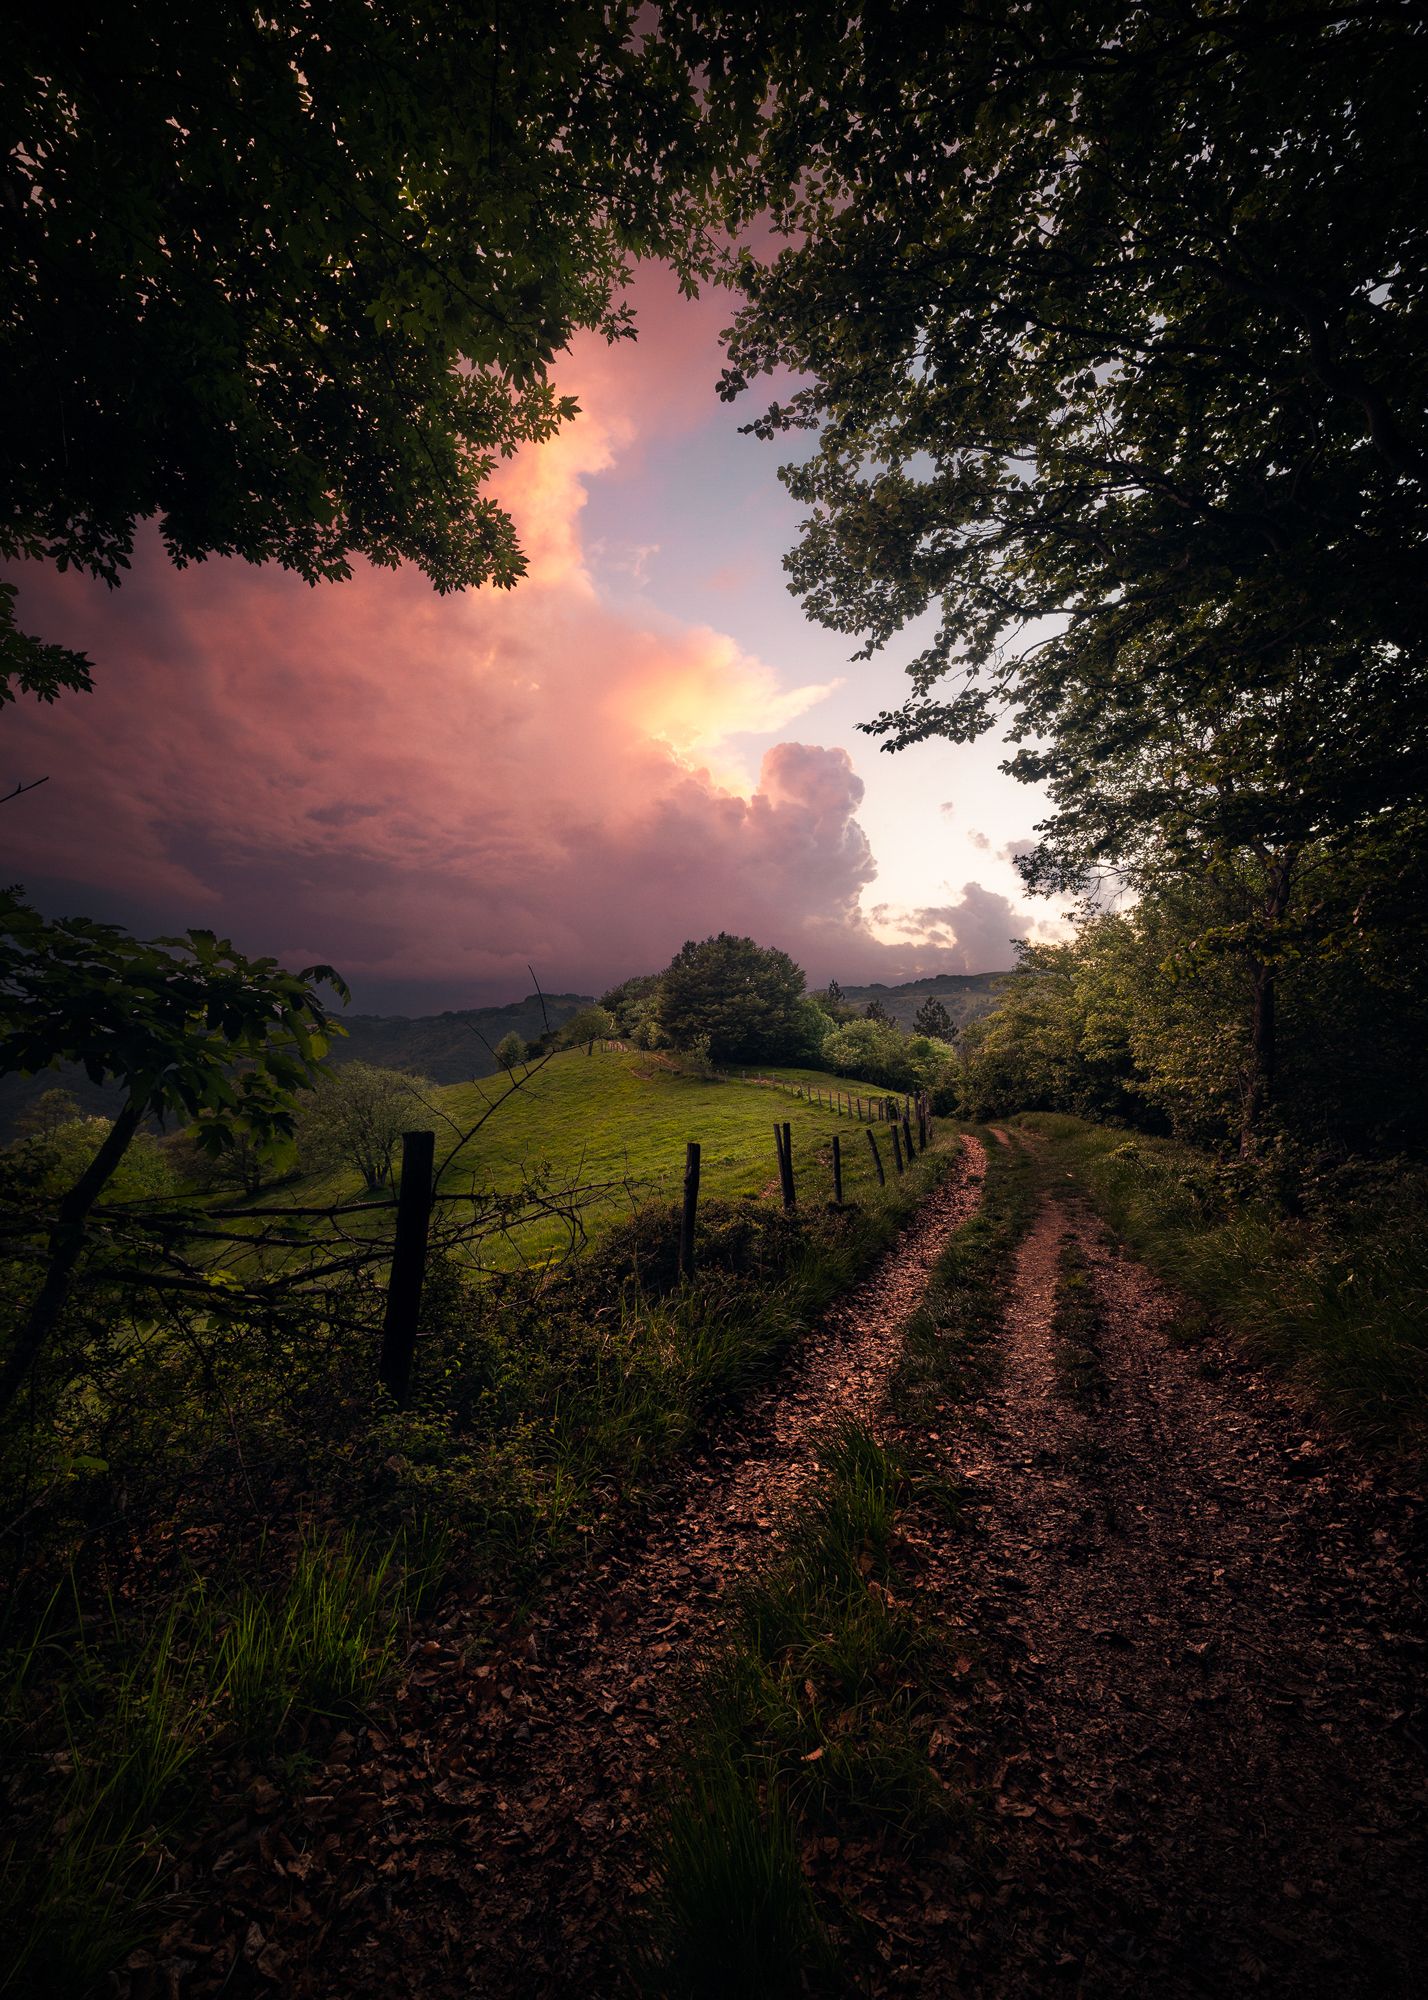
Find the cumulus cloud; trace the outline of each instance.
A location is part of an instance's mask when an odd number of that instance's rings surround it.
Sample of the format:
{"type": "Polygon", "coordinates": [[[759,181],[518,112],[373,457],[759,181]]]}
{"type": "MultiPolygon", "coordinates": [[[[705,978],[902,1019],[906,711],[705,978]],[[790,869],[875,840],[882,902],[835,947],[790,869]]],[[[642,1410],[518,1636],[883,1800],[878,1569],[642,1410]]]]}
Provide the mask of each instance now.
{"type": "Polygon", "coordinates": [[[900,942],[930,956],[938,970],[965,973],[1007,969],[1014,961],[1014,941],[1027,937],[1033,928],[1031,921],[1016,911],[1010,899],[974,881],[965,883],[958,900],[949,904],[908,909],[879,904],[868,913],[879,937],[895,948],[900,942]]]}
{"type": "MultiPolygon", "coordinates": [[[[821,685],[784,689],[775,670],[714,629],[621,612],[602,601],[580,541],[586,482],[632,444],[637,422],[600,349],[584,349],[570,365],[586,413],[549,446],[518,456],[498,482],[521,530],[531,572],[519,589],[438,599],[416,572],[360,568],[348,583],[311,589],[287,574],[218,560],[176,574],[148,536],[121,592],[35,569],[18,573],[29,627],[89,651],[97,662],[95,693],[48,709],[13,708],[5,724],[12,768],[52,778],[7,825],[10,873],[32,882],[51,906],[104,909],[151,930],[206,923],[288,961],[333,960],[370,1000],[448,1005],[521,990],[532,962],[548,983],[588,987],[664,961],[686,937],[731,927],[815,959],[823,940],[872,942],[857,903],[876,868],[856,814],[863,788],[845,751],[777,741],[752,773],[735,741],[783,732],[825,694],[821,685]]],[[[641,409],[670,409],[684,378],[665,353],[661,367],[639,373],[641,409]]]]}
{"type": "Polygon", "coordinates": [[[291,964],[330,959],[354,981],[359,1004],[426,1008],[508,997],[525,988],[529,962],[548,986],[588,989],[664,962],[685,938],[729,928],[790,949],[816,978],[888,979],[1009,964],[1008,936],[1025,932],[1007,900],[970,883],[947,909],[864,914],[859,901],[877,868],[857,816],[864,789],[846,752],[784,737],[747,765],[749,738],[782,737],[824,698],[827,685],[784,687],[776,670],[719,632],[606,601],[580,531],[589,479],[629,468],[652,433],[666,438],[707,415],[709,333],[722,299],[674,313],[655,295],[637,370],[592,341],[576,348],[560,381],[579,396],[583,414],[548,446],[516,456],[496,482],[522,533],[530,574],[516,590],[437,598],[417,572],[359,568],[349,583],[312,589],[282,572],[218,560],[175,573],[150,534],[120,592],[34,568],[17,572],[26,627],[92,653],[96,691],[49,708],[12,707],[4,723],[11,775],[52,780],[9,811],[7,879],[24,879],[49,907],[112,914],[150,933],[206,924],[291,964]]]}

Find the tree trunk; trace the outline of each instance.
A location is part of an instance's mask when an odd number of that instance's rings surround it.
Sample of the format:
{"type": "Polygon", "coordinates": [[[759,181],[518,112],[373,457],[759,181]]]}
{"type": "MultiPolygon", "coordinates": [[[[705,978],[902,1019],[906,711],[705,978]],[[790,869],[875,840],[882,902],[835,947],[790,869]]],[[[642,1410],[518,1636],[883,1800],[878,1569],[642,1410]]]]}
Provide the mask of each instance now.
{"type": "Polygon", "coordinates": [[[138,1128],[143,1112],[143,1103],[131,1098],[120,1111],[92,1161],[61,1201],[49,1240],[47,1269],[42,1285],[21,1327],[15,1346],[0,1373],[0,1416],[10,1407],[62,1312],[71,1290],[74,1272],[85,1245],[87,1215],[115,1171],[138,1128]]]}
{"type": "Polygon", "coordinates": [[[1247,1072],[1244,1093],[1241,1154],[1246,1157],[1256,1151],[1274,1103],[1276,1060],[1276,985],[1274,967],[1256,959],[1251,966],[1251,1004],[1247,1072]]]}
{"type": "MultiPolygon", "coordinates": [[[[1278,1056],[1277,1037],[1277,973],[1274,958],[1257,951],[1249,959],[1250,991],[1249,1041],[1242,1106],[1241,1154],[1248,1157],[1258,1150],[1275,1106],[1278,1056]]],[[[1275,934],[1288,909],[1296,853],[1283,854],[1269,866],[1267,888],[1260,913],[1272,953],[1275,934]]]]}

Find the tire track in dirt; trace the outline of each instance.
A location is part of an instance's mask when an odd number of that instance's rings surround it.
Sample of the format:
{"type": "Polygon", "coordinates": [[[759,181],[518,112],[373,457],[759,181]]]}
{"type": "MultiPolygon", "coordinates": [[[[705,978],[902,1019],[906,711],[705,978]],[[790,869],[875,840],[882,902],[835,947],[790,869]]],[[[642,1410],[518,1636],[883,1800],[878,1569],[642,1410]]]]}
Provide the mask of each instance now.
{"type": "MultiPolygon", "coordinates": [[[[956,1990],[985,1995],[1182,1995],[1389,1996],[1421,1991],[1423,1760],[1409,1726],[1413,1673],[1402,1632],[1414,1594],[1411,1572],[1374,1504],[1373,1478],[1318,1435],[1228,1347],[1176,1344],[1179,1302],[1110,1245],[1084,1203],[1049,1196],[1022,1247],[1006,1318],[1001,1378],[976,1403],[951,1455],[979,1510],[976,1538],[939,1551],[935,1592],[969,1636],[994,1647],[996,1769],[986,1771],[1003,1859],[992,1919],[967,1918],[956,1990]],[[1098,1393],[1076,1402],[1058,1381],[1052,1324],[1061,1244],[1070,1237],[1087,1258],[1100,1311],[1098,1393]]],[[[943,1993],[945,1972],[915,1967],[887,1990],[943,1993]]],[[[966,1890],[966,1869],[931,1874],[950,1898],[966,1890]]]]}
{"type": "MultiPolygon", "coordinates": [[[[421,1721],[423,1763],[456,1772],[454,1796],[468,1813],[448,1863],[418,1872],[377,1924],[364,1919],[319,1968],[309,1966],[292,1990],[303,1995],[456,1992],[484,2000],[614,1992],[611,1950],[619,1951],[619,1919],[647,1882],[638,1836],[691,1649],[719,1630],[728,1585],[764,1560],[781,1519],[816,1472],[815,1436],[838,1417],[872,1417],[899,1356],[902,1330],[951,1234],[977,1207],[985,1164],[982,1146],[968,1137],[961,1157],[868,1278],[847,1295],[687,1471],[673,1499],[644,1529],[607,1550],[527,1628],[522,1640],[476,1668],[466,1685],[426,1693],[421,1721]]],[[[416,1845],[424,1838],[419,1817],[392,1832],[416,1845]]]]}

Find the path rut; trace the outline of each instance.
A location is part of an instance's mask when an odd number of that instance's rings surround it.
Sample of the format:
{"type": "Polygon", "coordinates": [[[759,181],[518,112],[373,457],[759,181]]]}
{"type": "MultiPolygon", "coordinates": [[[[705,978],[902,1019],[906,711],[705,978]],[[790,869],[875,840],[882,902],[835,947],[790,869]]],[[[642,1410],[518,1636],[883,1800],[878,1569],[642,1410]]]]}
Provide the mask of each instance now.
{"type": "Polygon", "coordinates": [[[1415,1505],[1314,1429],[1240,1357],[1214,1339],[1184,1345],[1180,1303],[1110,1243],[1083,1203],[1046,1197],[1018,1259],[998,1379],[966,1417],[948,1454],[979,1514],[975,1536],[940,1550],[931,1585],[970,1646],[987,1650],[986,1698],[948,1720],[982,1788],[998,1858],[979,1875],[956,1853],[923,1863],[884,1991],[999,1995],[1356,1996],[1376,2000],[1423,1991],[1425,1772],[1416,1709],[1415,1580],[1407,1546],[1415,1505]],[[1096,1386],[1078,1399],[1059,1378],[1053,1320],[1061,1246],[1080,1245],[1100,1309],[1096,1386]],[[917,1919],[931,1899],[940,1907],[935,1932],[917,1919]]]}

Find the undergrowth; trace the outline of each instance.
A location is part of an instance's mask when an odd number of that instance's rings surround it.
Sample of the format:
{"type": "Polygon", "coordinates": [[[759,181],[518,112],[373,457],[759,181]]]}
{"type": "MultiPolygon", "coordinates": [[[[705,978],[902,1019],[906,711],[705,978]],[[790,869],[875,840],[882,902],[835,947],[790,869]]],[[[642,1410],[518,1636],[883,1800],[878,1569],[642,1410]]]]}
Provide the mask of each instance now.
{"type": "Polygon", "coordinates": [[[1303,1191],[1296,1215],[1242,1189],[1234,1170],[1178,1142],[1136,1137],[1057,1114],[1026,1114],[1018,1122],[1044,1139],[1048,1167],[1083,1183],[1107,1223],[1135,1254],[1250,1350],[1304,1388],[1329,1416],[1370,1447],[1420,1456],[1428,1444],[1428,1267],[1422,1255],[1422,1174],[1403,1169],[1350,1181],[1341,1169],[1303,1191]]]}
{"type": "Polygon", "coordinates": [[[351,1533],[335,1536],[304,1530],[287,1566],[273,1553],[274,1582],[236,1581],[226,1588],[192,1577],[155,1620],[109,1601],[100,1617],[86,1616],[71,1580],[56,1591],[26,1644],[7,1659],[1,1726],[12,1772],[9,1835],[0,1840],[0,1993],[82,1996],[151,1931],[150,1915],[186,1829],[201,1813],[216,1760],[237,1753],[261,1763],[304,1739],[314,1719],[354,1716],[384,1693],[396,1673],[406,1621],[444,1555],[441,1535],[423,1531],[380,1546],[351,1533]]]}
{"type": "Polygon", "coordinates": [[[24,1503],[0,1626],[0,1660],[11,1660],[4,1723],[18,1774],[0,1892],[15,1967],[2,1991],[82,1994],[152,1930],[179,1833],[199,1807],[216,1758],[275,1759],[300,1743],[315,1719],[366,1707],[393,1678],[404,1621],[422,1611],[447,1567],[505,1611],[528,1604],[553,1568],[651,1490],[720,1410],[740,1399],[893,1239],[957,1153],[950,1137],[860,1202],[785,1212],[764,1201],[704,1204],[694,1279],[679,1280],[674,1212],[647,1209],[565,1271],[470,1285],[448,1265],[430,1272],[411,1407],[399,1412],[377,1385],[374,1302],[356,1286],[296,1303],[291,1319],[215,1339],[197,1322],[157,1334],[75,1319],[76,1388],[50,1404],[48,1438],[32,1423],[0,1440],[24,1503]],[[194,1581],[181,1552],[231,1544],[243,1556],[232,1583],[194,1581]],[[415,1524],[439,1520],[442,1545],[434,1554],[415,1524]],[[297,1533],[300,1520],[350,1525],[297,1533]]]}

